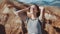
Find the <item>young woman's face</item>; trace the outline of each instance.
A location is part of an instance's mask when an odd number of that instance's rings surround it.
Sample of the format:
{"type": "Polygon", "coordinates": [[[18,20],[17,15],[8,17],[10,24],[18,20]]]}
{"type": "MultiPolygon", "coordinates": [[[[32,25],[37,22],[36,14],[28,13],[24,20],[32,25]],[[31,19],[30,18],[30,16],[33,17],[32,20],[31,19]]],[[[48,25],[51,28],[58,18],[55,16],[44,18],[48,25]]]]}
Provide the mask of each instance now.
{"type": "Polygon", "coordinates": [[[30,18],[33,13],[33,15],[36,14],[38,12],[37,9],[37,7],[33,5],[32,7],[31,5],[30,12],[27,12],[27,13],[30,18]]]}
{"type": "Polygon", "coordinates": [[[33,6],[31,7],[33,14],[37,14],[38,12],[38,11],[36,6],[33,6]]]}

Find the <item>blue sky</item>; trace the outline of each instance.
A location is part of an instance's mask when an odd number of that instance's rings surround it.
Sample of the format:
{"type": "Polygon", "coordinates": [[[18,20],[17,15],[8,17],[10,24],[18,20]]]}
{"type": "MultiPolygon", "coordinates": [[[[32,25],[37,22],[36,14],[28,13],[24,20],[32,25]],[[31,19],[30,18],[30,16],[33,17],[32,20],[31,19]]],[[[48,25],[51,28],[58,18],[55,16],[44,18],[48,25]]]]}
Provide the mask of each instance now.
{"type": "Polygon", "coordinates": [[[55,0],[17,0],[19,1],[27,3],[39,1],[42,1],[51,2],[55,0]]]}

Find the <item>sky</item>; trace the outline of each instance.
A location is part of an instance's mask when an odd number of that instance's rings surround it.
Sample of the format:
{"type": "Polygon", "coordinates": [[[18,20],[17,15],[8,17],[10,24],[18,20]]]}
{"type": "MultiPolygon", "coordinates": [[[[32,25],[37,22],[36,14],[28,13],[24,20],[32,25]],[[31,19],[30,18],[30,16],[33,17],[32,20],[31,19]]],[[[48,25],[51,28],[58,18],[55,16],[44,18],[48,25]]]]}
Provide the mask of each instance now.
{"type": "Polygon", "coordinates": [[[19,1],[27,3],[39,1],[42,1],[51,2],[55,0],[17,0],[19,1]]]}
{"type": "Polygon", "coordinates": [[[53,2],[55,0],[41,0],[44,1],[49,2],[53,2]]]}

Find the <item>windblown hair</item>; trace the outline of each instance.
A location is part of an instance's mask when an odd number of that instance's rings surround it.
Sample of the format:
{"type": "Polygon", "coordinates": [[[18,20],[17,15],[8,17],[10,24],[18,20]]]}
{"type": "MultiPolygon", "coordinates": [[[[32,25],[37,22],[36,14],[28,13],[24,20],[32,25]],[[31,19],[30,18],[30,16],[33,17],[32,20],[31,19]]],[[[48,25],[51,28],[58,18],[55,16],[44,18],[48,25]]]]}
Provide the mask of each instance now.
{"type": "Polygon", "coordinates": [[[38,11],[36,15],[37,15],[38,18],[40,15],[40,10],[38,5],[34,4],[36,6],[37,10],[38,11]]]}

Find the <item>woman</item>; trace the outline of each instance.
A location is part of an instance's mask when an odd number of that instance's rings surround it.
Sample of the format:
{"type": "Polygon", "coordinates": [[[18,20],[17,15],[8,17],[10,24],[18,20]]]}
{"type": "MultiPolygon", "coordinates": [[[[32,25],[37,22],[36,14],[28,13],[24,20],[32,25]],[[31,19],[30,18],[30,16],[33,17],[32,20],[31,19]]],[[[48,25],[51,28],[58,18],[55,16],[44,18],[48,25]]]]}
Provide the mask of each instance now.
{"type": "MultiPolygon", "coordinates": [[[[42,32],[41,32],[41,20],[43,15],[43,7],[39,7],[37,5],[32,5],[31,7],[24,9],[21,11],[21,10],[17,12],[20,16],[21,12],[27,12],[27,19],[26,20],[27,21],[27,30],[28,30],[28,34],[42,34],[42,32]],[[41,8],[39,9],[39,8],[41,8]],[[31,9],[29,10],[29,9],[31,9]],[[41,9],[41,10],[40,10],[41,9]]],[[[22,17],[21,18],[23,18],[25,20],[25,19],[22,17]]]]}
{"type": "Polygon", "coordinates": [[[42,17],[43,12],[40,12],[40,10],[38,6],[36,5],[32,5],[29,12],[27,12],[27,17],[28,15],[27,20],[27,26],[28,34],[42,34],[41,27],[41,21],[39,19],[40,15],[42,17]],[[42,13],[42,14],[41,15],[41,13],[42,13]]]}

